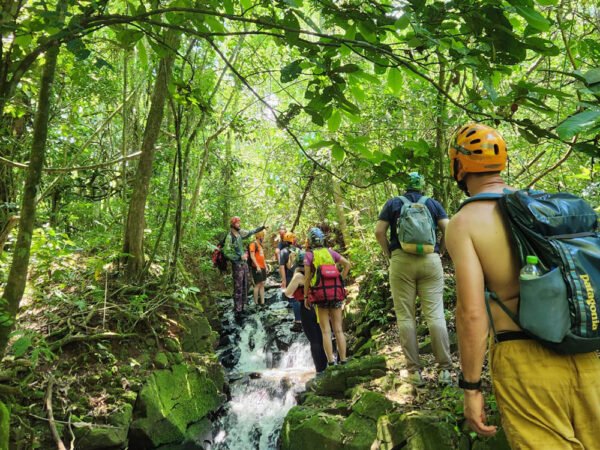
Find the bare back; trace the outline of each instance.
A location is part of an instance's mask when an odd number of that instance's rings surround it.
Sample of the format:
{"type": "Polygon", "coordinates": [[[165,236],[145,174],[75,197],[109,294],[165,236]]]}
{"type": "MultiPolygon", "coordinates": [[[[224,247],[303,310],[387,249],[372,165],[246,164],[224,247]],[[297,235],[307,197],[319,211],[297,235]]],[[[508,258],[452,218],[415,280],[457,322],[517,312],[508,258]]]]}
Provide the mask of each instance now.
{"type": "MultiPolygon", "coordinates": [[[[519,289],[518,279],[519,273],[519,266],[517,258],[514,252],[496,201],[478,201],[466,205],[460,212],[465,220],[460,221],[467,226],[470,237],[480,262],[484,274],[485,284],[488,290],[495,292],[498,296],[513,312],[517,312],[519,289]]],[[[491,309],[496,331],[520,330],[518,326],[492,300],[491,309]]]]}

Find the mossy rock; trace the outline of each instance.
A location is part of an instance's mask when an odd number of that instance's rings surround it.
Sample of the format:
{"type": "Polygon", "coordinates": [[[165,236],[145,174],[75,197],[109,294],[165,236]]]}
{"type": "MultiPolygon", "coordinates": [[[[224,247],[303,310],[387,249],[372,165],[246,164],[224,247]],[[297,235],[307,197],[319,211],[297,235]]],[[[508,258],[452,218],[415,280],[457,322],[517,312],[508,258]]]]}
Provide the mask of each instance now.
{"type": "Polygon", "coordinates": [[[460,447],[461,437],[454,429],[454,424],[447,422],[447,416],[434,412],[418,411],[407,413],[394,413],[380,417],[377,423],[377,436],[379,443],[379,448],[383,450],[391,450],[400,447],[404,450],[454,450],[460,447]]]}
{"type": "Polygon", "coordinates": [[[188,352],[203,353],[212,352],[218,343],[218,333],[214,332],[207,318],[203,316],[193,316],[189,317],[183,317],[182,322],[184,326],[184,331],[181,337],[181,345],[184,352],[188,352]]]}
{"type": "Polygon", "coordinates": [[[352,411],[372,420],[377,421],[380,417],[394,411],[394,403],[383,395],[376,392],[366,390],[361,393],[359,398],[352,407],[352,411]]]}
{"type": "Polygon", "coordinates": [[[154,364],[157,368],[162,369],[166,369],[170,364],[169,359],[166,353],[162,352],[158,352],[155,357],[154,360],[154,364]]]}
{"type": "Polygon", "coordinates": [[[312,394],[308,394],[302,404],[303,406],[316,409],[320,411],[329,414],[348,416],[351,411],[350,403],[346,400],[334,399],[330,397],[325,397],[312,394]]]}
{"type": "Polygon", "coordinates": [[[189,438],[188,433],[190,426],[200,421],[210,413],[216,411],[226,399],[221,390],[222,386],[222,375],[218,380],[213,380],[207,371],[181,364],[174,366],[169,370],[159,370],[152,373],[140,393],[136,405],[134,415],[135,419],[130,428],[131,441],[139,443],[137,448],[151,448],[170,443],[182,442],[189,438]]]}
{"type": "Polygon", "coordinates": [[[303,406],[296,406],[289,411],[284,421],[281,432],[281,443],[280,450],[340,450],[346,448],[342,442],[342,425],[344,421],[344,416],[326,414],[321,412],[317,409],[310,408],[303,406]]]}
{"type": "Polygon", "coordinates": [[[384,356],[374,355],[376,356],[368,356],[351,360],[345,365],[328,368],[323,375],[312,385],[315,393],[319,395],[343,396],[345,391],[359,383],[366,382],[385,375],[386,367],[386,361],[384,356]]]}
{"type": "Polygon", "coordinates": [[[342,425],[342,432],[343,436],[342,441],[344,445],[343,449],[361,450],[366,449],[370,449],[377,436],[377,430],[376,421],[356,413],[352,413],[344,422],[342,425]]]}
{"type": "Polygon", "coordinates": [[[108,417],[108,425],[92,425],[89,427],[79,428],[75,428],[75,432],[77,449],[88,450],[92,450],[124,447],[127,441],[129,427],[131,422],[133,408],[131,404],[125,403],[108,417]]]}
{"type": "Polygon", "coordinates": [[[10,411],[8,407],[0,400],[0,449],[7,449],[9,448],[8,444],[9,440],[10,420],[10,411]]]}

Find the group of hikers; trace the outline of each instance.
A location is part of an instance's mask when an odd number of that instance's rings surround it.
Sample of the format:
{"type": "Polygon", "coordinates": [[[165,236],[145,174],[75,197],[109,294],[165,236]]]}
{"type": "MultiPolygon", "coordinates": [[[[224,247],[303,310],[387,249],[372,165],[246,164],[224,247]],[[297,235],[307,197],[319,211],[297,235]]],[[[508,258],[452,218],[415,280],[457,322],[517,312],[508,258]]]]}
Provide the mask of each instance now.
{"type": "MultiPolygon", "coordinates": [[[[414,385],[423,385],[416,326],[416,297],[420,300],[421,313],[427,323],[438,370],[437,381],[444,386],[452,383],[452,362],[443,302],[444,276],[440,256],[447,250],[454,264],[457,296],[456,322],[461,368],[457,384],[464,392],[464,415],[470,427],[480,435],[493,436],[498,428],[487,423],[481,377],[486,355],[502,424],[512,449],[600,449],[595,429],[600,423],[600,337],[598,311],[600,304],[600,239],[597,229],[597,214],[582,199],[568,194],[550,194],[515,190],[501,178],[508,158],[506,143],[497,130],[483,124],[471,123],[457,129],[449,145],[450,171],[459,188],[469,197],[450,220],[439,201],[424,195],[425,180],[417,171],[410,174],[404,195],[389,199],[381,209],[374,234],[389,262],[389,280],[401,345],[407,362],[400,376],[414,385]],[[540,265],[540,277],[529,278],[519,274],[525,264],[540,265]]],[[[309,340],[317,373],[322,373],[334,361],[331,334],[335,334],[339,363],[346,362],[346,343],[342,327],[342,311],[345,295],[344,284],[351,266],[348,260],[327,246],[324,232],[315,226],[308,231],[305,249],[298,249],[295,235],[280,227],[281,240],[276,251],[285,297],[294,298],[295,330],[302,329],[309,340]]],[[[239,217],[231,219],[231,236],[224,250],[233,267],[235,309],[238,314],[243,310],[247,288],[248,269],[245,260],[251,258],[255,302],[263,305],[266,268],[262,246],[264,227],[241,233],[239,217]],[[255,234],[255,240],[246,257],[241,238],[255,234]]]]}
{"type": "MultiPolygon", "coordinates": [[[[328,365],[346,364],[346,343],[342,328],[342,310],[346,294],[344,284],[350,269],[350,262],[336,251],[327,247],[325,235],[319,227],[310,228],[304,245],[299,245],[296,235],[288,230],[282,225],[279,229],[279,240],[275,253],[281,280],[281,295],[288,299],[294,312],[293,332],[303,331],[310,343],[311,353],[317,374],[322,374],[328,365]],[[336,339],[337,361],[333,350],[332,331],[336,339]],[[337,268],[338,263],[343,268],[341,272],[337,268]]],[[[238,323],[243,320],[248,288],[249,275],[251,274],[254,286],[253,296],[255,305],[261,306],[265,304],[265,283],[268,271],[263,246],[265,225],[249,231],[241,230],[241,219],[236,216],[230,219],[230,230],[223,246],[223,254],[231,262],[234,290],[234,313],[238,323]],[[254,241],[245,247],[242,240],[254,236],[254,241]]]]}

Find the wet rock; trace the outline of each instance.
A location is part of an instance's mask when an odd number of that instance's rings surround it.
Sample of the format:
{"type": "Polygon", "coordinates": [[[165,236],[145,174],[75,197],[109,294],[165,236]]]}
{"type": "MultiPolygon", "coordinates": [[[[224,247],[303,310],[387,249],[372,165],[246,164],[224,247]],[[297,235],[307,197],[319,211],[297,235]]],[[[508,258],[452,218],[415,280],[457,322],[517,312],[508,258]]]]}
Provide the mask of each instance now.
{"type": "Polygon", "coordinates": [[[308,407],[316,409],[327,414],[347,416],[351,413],[351,406],[349,401],[344,399],[345,400],[333,399],[334,398],[320,396],[308,393],[302,401],[302,405],[308,407]]]}
{"type": "Polygon", "coordinates": [[[233,369],[239,360],[241,354],[241,350],[235,346],[231,346],[220,351],[219,352],[219,360],[224,367],[228,369],[233,369]]]}
{"type": "Polygon", "coordinates": [[[315,380],[311,387],[314,392],[319,395],[342,396],[346,390],[354,386],[359,383],[383,376],[386,372],[386,362],[385,357],[377,355],[350,360],[346,365],[330,367],[325,372],[320,378],[315,380]]]}
{"type": "Polygon", "coordinates": [[[136,403],[134,415],[135,419],[130,428],[130,449],[142,449],[153,448],[167,444],[183,442],[194,437],[188,434],[191,425],[201,421],[210,413],[217,410],[225,400],[223,392],[223,378],[217,379],[212,379],[208,371],[181,364],[173,367],[169,370],[160,370],[153,372],[142,389],[136,403]]]}
{"type": "Polygon", "coordinates": [[[394,403],[388,399],[383,395],[379,393],[367,390],[358,393],[359,397],[352,407],[353,412],[370,419],[377,421],[379,417],[387,414],[394,410],[394,403]]]}

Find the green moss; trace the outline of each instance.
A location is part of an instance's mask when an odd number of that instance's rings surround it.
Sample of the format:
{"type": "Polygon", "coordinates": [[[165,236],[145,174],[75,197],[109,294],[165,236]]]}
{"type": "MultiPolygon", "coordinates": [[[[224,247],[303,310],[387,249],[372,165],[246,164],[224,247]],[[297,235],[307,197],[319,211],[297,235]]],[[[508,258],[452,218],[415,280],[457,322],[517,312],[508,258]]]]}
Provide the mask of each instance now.
{"type": "Polygon", "coordinates": [[[345,448],[342,442],[342,425],[344,418],[340,416],[324,414],[315,409],[298,406],[291,409],[288,413],[284,422],[281,434],[281,450],[336,450],[345,448]]]}
{"type": "Polygon", "coordinates": [[[10,424],[10,411],[8,407],[0,400],[0,449],[8,449],[9,436],[10,424]]]}
{"type": "Polygon", "coordinates": [[[177,365],[168,370],[160,370],[153,373],[139,394],[137,419],[133,423],[131,428],[134,435],[145,441],[150,441],[154,446],[182,441],[186,438],[188,427],[204,418],[207,414],[218,409],[225,399],[219,388],[206,372],[186,365],[177,365]]]}

